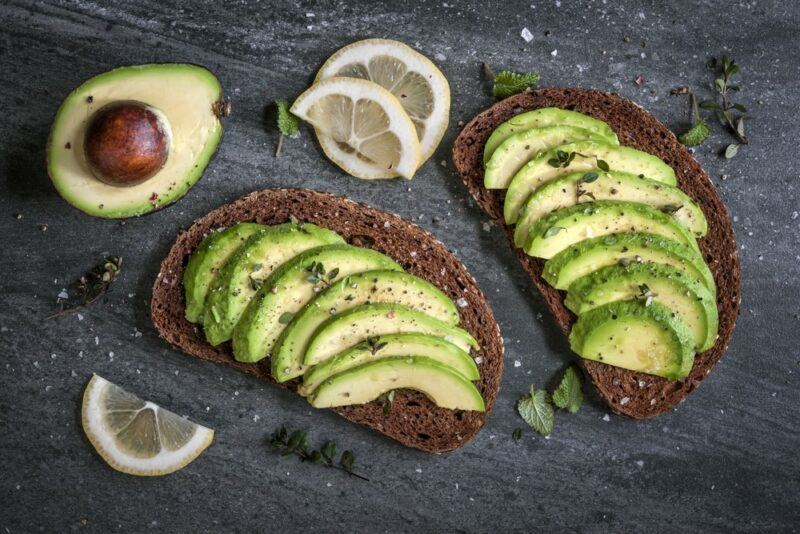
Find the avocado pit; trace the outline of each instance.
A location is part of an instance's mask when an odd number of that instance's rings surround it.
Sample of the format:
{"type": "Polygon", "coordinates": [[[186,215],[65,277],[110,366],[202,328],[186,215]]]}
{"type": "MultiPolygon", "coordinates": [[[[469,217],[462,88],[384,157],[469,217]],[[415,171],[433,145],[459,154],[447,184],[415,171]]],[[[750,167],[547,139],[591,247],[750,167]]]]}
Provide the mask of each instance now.
{"type": "Polygon", "coordinates": [[[154,176],[165,164],[169,155],[171,140],[171,131],[164,115],[156,109],[139,101],[121,101],[109,104],[96,111],[90,119],[86,129],[84,144],[84,154],[90,170],[97,179],[109,185],[127,187],[139,184],[154,176]]]}

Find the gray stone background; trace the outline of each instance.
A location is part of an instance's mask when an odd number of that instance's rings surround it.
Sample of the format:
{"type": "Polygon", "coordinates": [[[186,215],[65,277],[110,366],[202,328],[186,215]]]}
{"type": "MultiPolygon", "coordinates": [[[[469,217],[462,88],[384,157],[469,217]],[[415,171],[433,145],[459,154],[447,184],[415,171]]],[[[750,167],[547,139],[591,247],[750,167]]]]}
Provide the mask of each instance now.
{"type": "Polygon", "coordinates": [[[796,531],[800,526],[799,394],[800,286],[797,149],[800,10],[795,2],[528,1],[524,2],[185,2],[175,1],[30,3],[11,0],[0,5],[0,332],[0,527],[4,532],[137,531],[204,532],[251,531],[624,531],[796,531]],[[528,429],[518,444],[510,436],[521,425],[513,404],[529,387],[550,385],[573,357],[496,227],[490,227],[452,170],[449,153],[460,124],[492,103],[479,65],[483,59],[496,69],[538,70],[542,86],[577,86],[616,91],[639,103],[676,131],[687,126],[687,97],[670,96],[669,89],[687,84],[703,99],[712,95],[706,59],[728,51],[742,67],[740,101],[752,110],[747,129],[752,142],[730,161],[717,156],[730,139],[720,128],[695,154],[719,189],[731,213],[741,250],[744,305],[729,352],[709,379],[675,411],[645,422],[610,415],[587,386],[588,400],[577,415],[559,413],[552,436],[545,440],[528,429]],[[158,264],[180,230],[211,209],[258,188],[297,186],[339,193],[416,221],[453,249],[478,280],[492,304],[506,341],[506,369],[497,405],[477,439],[452,454],[435,456],[411,450],[230,369],[187,357],[159,340],[148,317],[148,303],[158,264]],[[64,95],[88,77],[122,64],[193,61],[217,73],[235,108],[218,153],[201,180],[179,204],[145,217],[119,222],[86,217],[60,199],[45,174],[45,144],[53,115],[64,95]],[[370,183],[349,178],[324,159],[307,129],[285,144],[281,158],[272,157],[277,137],[267,107],[274,98],[294,98],[309,83],[321,62],[343,44],[365,37],[391,37],[411,44],[436,62],[452,84],[452,120],[439,150],[412,181],[370,183]],[[177,474],[152,480],[115,473],[96,455],[82,433],[78,417],[82,391],[92,371],[217,430],[215,442],[198,460],[177,474]],[[372,480],[365,482],[274,454],[264,443],[269,433],[282,424],[308,430],[313,445],[330,438],[355,452],[357,468],[372,480]],[[60,290],[108,253],[124,256],[124,271],[110,296],[81,314],[45,322],[60,290]],[[534,35],[530,43],[520,38],[523,27],[534,35]]]}

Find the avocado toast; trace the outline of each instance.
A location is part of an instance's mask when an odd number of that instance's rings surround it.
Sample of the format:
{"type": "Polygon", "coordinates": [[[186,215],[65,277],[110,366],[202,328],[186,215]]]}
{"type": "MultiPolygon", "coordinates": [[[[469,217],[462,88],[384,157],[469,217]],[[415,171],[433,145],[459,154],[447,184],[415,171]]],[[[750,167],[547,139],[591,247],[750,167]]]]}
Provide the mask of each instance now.
{"type": "MultiPolygon", "coordinates": [[[[202,328],[186,319],[183,279],[187,263],[204,238],[216,231],[242,222],[272,225],[294,222],[307,223],[336,232],[347,243],[326,245],[320,249],[356,247],[386,256],[390,262],[373,268],[384,272],[401,270],[437,288],[457,305],[457,317],[431,308],[424,311],[438,314],[440,319],[431,319],[443,328],[462,332],[466,339],[475,342],[481,349],[471,351],[479,372],[473,389],[480,394],[481,400],[462,397],[461,402],[473,402],[474,408],[455,410],[439,407],[425,394],[409,389],[398,389],[388,412],[380,400],[334,408],[337,413],[354,422],[368,426],[410,447],[436,453],[452,450],[471,440],[482,426],[497,394],[503,366],[502,339],[490,308],[473,278],[449,251],[425,231],[400,218],[333,195],[298,189],[280,189],[253,193],[209,213],[180,235],[163,262],[154,286],[151,307],[152,318],[161,336],[188,354],[208,360],[226,363],[274,384],[270,357],[251,363],[235,360],[230,341],[213,346],[206,339],[202,328]],[[460,318],[457,327],[451,324],[460,318]]],[[[458,365],[470,372],[462,349],[455,348],[448,340],[446,348],[430,347],[438,361],[427,361],[418,366],[407,357],[399,361],[390,357],[376,360],[355,369],[342,367],[339,373],[324,380],[331,383],[328,392],[336,392],[358,377],[356,371],[370,365],[372,374],[391,368],[404,384],[414,384],[414,370],[424,367],[438,376],[443,388],[452,386],[464,392],[475,377],[454,376],[449,370],[458,365]]],[[[328,288],[336,290],[339,273],[322,272],[313,268],[308,277],[330,277],[328,288]]],[[[392,317],[415,317],[423,312],[403,308],[399,303],[396,310],[387,310],[392,317]]],[[[310,393],[309,400],[317,405],[330,406],[338,403],[310,393]]],[[[304,384],[299,380],[287,380],[278,385],[297,391],[304,384]]],[[[386,315],[385,304],[367,304],[352,309],[364,312],[371,306],[386,315]]],[[[394,338],[379,342],[391,349],[400,341],[393,339],[406,333],[385,333],[394,338]]],[[[276,279],[284,279],[292,266],[275,270],[276,279]]],[[[257,292],[269,294],[269,282],[264,281],[257,292]]],[[[313,251],[298,254],[296,261],[304,261],[313,251]]],[[[336,315],[323,324],[335,329],[336,315]]],[[[311,321],[308,312],[303,315],[305,326],[311,321]]],[[[428,344],[415,342],[406,345],[419,347],[428,344]]],[[[425,293],[433,294],[434,288],[427,288],[425,293]]]]}
{"type": "MultiPolygon", "coordinates": [[[[718,327],[712,347],[696,354],[691,371],[685,364],[683,344],[672,353],[678,359],[681,372],[666,378],[586,359],[582,363],[603,400],[616,412],[635,418],[648,418],[667,411],[693,391],[708,374],[726,350],[740,305],[738,252],[732,227],[725,207],[705,172],[669,130],[636,104],[615,94],[583,89],[543,89],[528,91],[505,100],[480,114],[467,124],[457,139],[453,149],[455,167],[474,199],[492,219],[502,225],[519,261],[543,296],[558,325],[566,335],[572,330],[577,317],[565,306],[565,294],[549,284],[544,277],[545,258],[553,254],[563,266],[575,249],[567,248],[560,257],[548,241],[579,219],[599,219],[593,207],[579,213],[581,203],[561,208],[553,194],[546,197],[555,211],[538,219],[527,236],[517,235],[517,243],[527,240],[527,253],[514,245],[514,226],[505,223],[515,221],[527,197],[546,183],[580,171],[586,182],[597,179],[599,160],[610,161],[611,172],[644,169],[639,176],[663,183],[673,196],[679,194],[671,188],[674,184],[700,207],[707,223],[707,231],[696,243],[687,230],[686,244],[660,244],[650,257],[682,268],[706,283],[715,282],[716,304],[718,312],[718,327]],[[544,107],[575,111],[604,122],[613,130],[623,151],[638,150],[639,162],[630,169],[617,167],[611,156],[618,157],[620,150],[613,147],[593,147],[585,141],[571,151],[553,151],[529,162],[534,171],[519,181],[515,174],[511,202],[506,201],[506,190],[484,182],[484,150],[491,135],[510,119],[520,117],[544,107]],[[655,160],[645,161],[654,155],[666,165],[659,167],[655,160]],[[705,276],[710,270],[713,280],[705,276]],[[692,249],[699,245],[699,254],[692,249]]],[[[596,203],[603,209],[648,212],[647,221],[662,219],[661,212],[673,215],[668,208],[653,214],[654,208],[641,204],[636,209],[619,202],[603,200],[596,203]]],[[[583,238],[599,241],[580,241],[575,247],[588,249],[606,239],[611,246],[625,234],[595,235],[597,227],[585,224],[583,238]]],[[[629,227],[625,231],[646,233],[628,236],[640,243],[644,235],[667,226],[651,224],[645,228],[629,227]]],[[[601,251],[596,254],[599,264],[580,273],[584,275],[611,259],[615,251],[604,255],[601,251]]],[[[603,311],[618,306],[631,316],[641,315],[636,307],[610,304],[603,311]]],[[[676,339],[685,337],[682,323],[671,328],[676,339]]],[[[641,198],[641,188],[628,187],[632,197],[641,198]]],[[[573,348],[583,349],[582,340],[573,339],[573,348]]],[[[555,282],[560,273],[552,272],[547,278],[555,282]]],[[[586,320],[601,319],[602,310],[586,320]]]]}

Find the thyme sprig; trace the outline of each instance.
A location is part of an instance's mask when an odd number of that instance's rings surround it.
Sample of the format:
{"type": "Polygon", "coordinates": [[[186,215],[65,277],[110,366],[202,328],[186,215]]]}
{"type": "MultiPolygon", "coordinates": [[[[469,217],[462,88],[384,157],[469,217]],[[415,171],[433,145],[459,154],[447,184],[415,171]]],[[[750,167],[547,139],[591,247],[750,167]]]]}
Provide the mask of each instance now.
{"type": "Polygon", "coordinates": [[[744,133],[744,120],[747,116],[747,109],[742,104],[733,102],[731,98],[731,92],[738,92],[740,87],[731,83],[733,76],[740,72],[739,66],[731,59],[724,54],[719,62],[716,58],[709,59],[707,66],[711,69],[719,72],[720,76],[714,79],[715,88],[720,99],[720,103],[713,101],[706,101],[700,104],[703,108],[716,110],[721,119],[733,136],[738,139],[740,144],[749,144],[748,140],[744,133]]]}
{"type": "Polygon", "coordinates": [[[369,479],[353,471],[354,457],[352,451],[346,450],[340,455],[338,463],[335,459],[337,455],[337,445],[332,441],[325,442],[319,450],[308,450],[307,435],[306,431],[296,430],[290,434],[284,426],[272,433],[269,441],[271,448],[280,451],[282,456],[296,455],[302,461],[306,461],[329,468],[337,469],[362,480],[369,481],[369,479]]]}
{"type": "Polygon", "coordinates": [[[78,301],[71,304],[66,300],[59,300],[60,309],[45,318],[50,319],[75,312],[92,304],[109,292],[112,284],[120,273],[122,258],[118,256],[108,256],[104,261],[82,276],[74,284],[78,294],[78,301]]]}

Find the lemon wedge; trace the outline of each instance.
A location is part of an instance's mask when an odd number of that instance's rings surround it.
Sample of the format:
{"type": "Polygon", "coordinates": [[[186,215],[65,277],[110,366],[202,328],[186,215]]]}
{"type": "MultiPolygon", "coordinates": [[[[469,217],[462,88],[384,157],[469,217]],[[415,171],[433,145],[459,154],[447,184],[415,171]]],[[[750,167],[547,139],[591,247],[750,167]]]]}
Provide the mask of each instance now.
{"type": "Polygon", "coordinates": [[[114,469],[129,474],[143,476],[153,476],[169,474],[186,466],[201,454],[212,442],[214,431],[194,423],[152,403],[141,399],[99,376],[94,374],[85,391],[82,408],[82,424],[87,437],[102,458],[114,469]]]}
{"type": "MultiPolygon", "coordinates": [[[[315,82],[334,77],[348,77],[373,81],[388,90],[399,100],[415,127],[420,143],[421,157],[419,165],[425,162],[436,150],[448,126],[450,109],[450,89],[447,80],[438,68],[427,58],[407,45],[394,40],[378,39],[366,39],[341,48],[328,59],[319,70],[315,82]]],[[[323,150],[331,160],[353,160],[352,150],[344,143],[339,142],[317,128],[317,136],[323,150]]],[[[360,178],[379,179],[396,177],[397,173],[363,161],[354,161],[353,166],[360,178]]]]}
{"type": "Polygon", "coordinates": [[[413,177],[420,160],[420,148],[415,128],[399,101],[390,92],[373,82],[356,78],[333,77],[314,84],[297,98],[291,108],[291,112],[311,124],[314,128],[347,147],[350,151],[342,150],[346,157],[329,157],[346,172],[359,178],[359,162],[369,163],[387,172],[392,172],[409,179],[413,177]]]}

